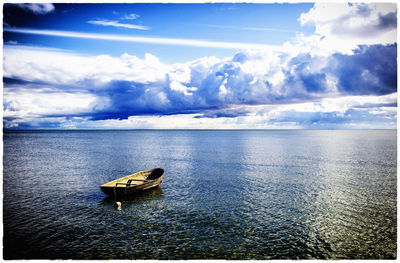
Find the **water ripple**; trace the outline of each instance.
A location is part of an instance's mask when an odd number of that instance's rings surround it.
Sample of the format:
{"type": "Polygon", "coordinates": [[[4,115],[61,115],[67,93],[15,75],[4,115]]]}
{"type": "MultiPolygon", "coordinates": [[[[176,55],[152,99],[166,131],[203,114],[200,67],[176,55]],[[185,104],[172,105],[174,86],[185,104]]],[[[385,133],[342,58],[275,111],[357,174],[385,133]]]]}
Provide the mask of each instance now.
{"type": "Polygon", "coordinates": [[[4,241],[4,258],[9,259],[242,259],[392,259],[397,257],[396,148],[396,133],[392,131],[109,131],[97,132],[83,132],[4,133],[4,197],[3,201],[4,241]],[[161,186],[131,198],[123,199],[121,212],[113,208],[113,197],[106,197],[99,189],[100,184],[136,171],[152,167],[163,167],[167,173],[161,186]]]}

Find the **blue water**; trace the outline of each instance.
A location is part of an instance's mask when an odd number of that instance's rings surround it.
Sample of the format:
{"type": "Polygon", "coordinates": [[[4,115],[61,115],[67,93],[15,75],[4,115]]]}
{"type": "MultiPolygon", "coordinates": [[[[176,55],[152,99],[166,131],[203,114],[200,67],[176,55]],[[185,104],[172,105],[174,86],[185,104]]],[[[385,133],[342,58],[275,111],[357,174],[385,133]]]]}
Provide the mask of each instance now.
{"type": "Polygon", "coordinates": [[[305,131],[301,130],[245,131],[138,130],[134,131],[84,131],[4,132],[3,181],[3,193],[4,259],[11,259],[391,259],[396,258],[397,209],[396,198],[397,139],[395,130],[343,131],[305,131]],[[165,169],[164,181],[159,187],[122,201],[122,211],[113,208],[113,200],[102,193],[98,185],[132,173],[160,166],[165,169]]]}

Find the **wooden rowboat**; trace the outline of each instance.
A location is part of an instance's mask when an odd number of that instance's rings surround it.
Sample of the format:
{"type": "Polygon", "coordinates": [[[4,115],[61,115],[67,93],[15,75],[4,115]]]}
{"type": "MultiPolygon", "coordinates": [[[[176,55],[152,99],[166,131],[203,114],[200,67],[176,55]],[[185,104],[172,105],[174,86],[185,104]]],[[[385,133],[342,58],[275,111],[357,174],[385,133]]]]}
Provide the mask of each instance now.
{"type": "Polygon", "coordinates": [[[161,168],[152,169],[143,171],[126,176],[104,184],[100,186],[101,190],[106,194],[110,196],[126,196],[151,188],[158,186],[162,182],[164,170],[161,168]]]}

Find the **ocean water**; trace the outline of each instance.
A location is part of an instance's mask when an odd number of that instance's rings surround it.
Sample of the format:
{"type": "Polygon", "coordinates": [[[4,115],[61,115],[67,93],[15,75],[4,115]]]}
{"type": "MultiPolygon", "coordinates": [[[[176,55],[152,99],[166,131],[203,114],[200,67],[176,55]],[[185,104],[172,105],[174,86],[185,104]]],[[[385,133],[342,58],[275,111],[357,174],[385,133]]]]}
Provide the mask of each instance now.
{"type": "Polygon", "coordinates": [[[220,130],[136,130],[132,131],[77,131],[5,132],[3,138],[4,149],[3,162],[3,254],[5,259],[392,259],[396,258],[397,216],[397,139],[395,130],[329,131],[282,130],[265,131],[253,130],[242,131],[220,130]],[[159,187],[122,201],[122,211],[113,208],[113,198],[106,197],[99,188],[101,184],[135,172],[160,166],[165,169],[164,181],[159,187]]]}

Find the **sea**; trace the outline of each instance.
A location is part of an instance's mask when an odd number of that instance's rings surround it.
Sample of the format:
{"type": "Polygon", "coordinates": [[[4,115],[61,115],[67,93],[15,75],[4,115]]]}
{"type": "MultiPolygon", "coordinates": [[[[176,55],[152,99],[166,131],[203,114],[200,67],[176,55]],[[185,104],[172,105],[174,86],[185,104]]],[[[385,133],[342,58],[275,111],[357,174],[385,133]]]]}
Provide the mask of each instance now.
{"type": "Polygon", "coordinates": [[[397,130],[119,130],[11,131],[4,130],[3,136],[3,259],[147,259],[170,260],[203,259],[252,260],[287,259],[396,259],[397,253],[397,130]],[[165,169],[164,179],[160,186],[131,197],[119,200],[122,204],[121,211],[114,208],[114,198],[106,196],[98,186],[107,182],[140,171],[157,167],[165,169]]]}

